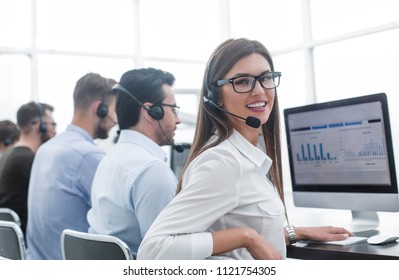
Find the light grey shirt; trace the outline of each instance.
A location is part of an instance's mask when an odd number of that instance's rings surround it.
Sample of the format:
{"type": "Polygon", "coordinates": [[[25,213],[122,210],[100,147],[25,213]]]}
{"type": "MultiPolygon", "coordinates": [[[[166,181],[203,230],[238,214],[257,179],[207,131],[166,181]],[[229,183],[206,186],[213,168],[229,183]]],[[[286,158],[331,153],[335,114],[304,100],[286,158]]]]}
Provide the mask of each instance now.
{"type": "Polygon", "coordinates": [[[167,158],[165,151],[157,144],[149,138],[142,134],[131,130],[122,130],[117,144],[111,149],[100,163],[94,178],[92,188],[92,207],[89,211],[87,217],[90,225],[89,232],[93,233],[113,235],[124,241],[130,248],[134,257],[142,240],[148,229],[161,210],[175,197],[177,182],[176,177],[166,162],[167,158]]]}

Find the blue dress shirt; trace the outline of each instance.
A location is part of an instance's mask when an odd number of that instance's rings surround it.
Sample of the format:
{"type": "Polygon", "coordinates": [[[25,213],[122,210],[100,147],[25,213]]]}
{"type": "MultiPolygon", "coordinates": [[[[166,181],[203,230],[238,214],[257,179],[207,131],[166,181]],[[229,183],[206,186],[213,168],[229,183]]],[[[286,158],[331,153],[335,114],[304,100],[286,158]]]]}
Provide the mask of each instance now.
{"type": "Polygon", "coordinates": [[[91,206],[90,196],[92,181],[99,162],[104,157],[105,153],[102,149],[96,146],[91,136],[83,129],[74,125],[69,125],[65,132],[61,133],[44,144],[38,149],[33,163],[30,180],[28,198],[28,217],[27,236],[28,258],[35,259],[62,259],[62,255],[60,238],[63,230],[67,228],[87,232],[89,227],[87,219],[87,213],[91,206]]]}
{"type": "Polygon", "coordinates": [[[93,181],[92,192],[92,207],[88,213],[88,219],[90,226],[89,232],[93,233],[113,235],[124,241],[130,248],[135,258],[138,248],[146,232],[160,212],[172,199],[175,195],[177,183],[176,177],[166,162],[166,153],[159,145],[141,133],[131,130],[122,130],[118,142],[109,152],[100,163],[93,181]]]}

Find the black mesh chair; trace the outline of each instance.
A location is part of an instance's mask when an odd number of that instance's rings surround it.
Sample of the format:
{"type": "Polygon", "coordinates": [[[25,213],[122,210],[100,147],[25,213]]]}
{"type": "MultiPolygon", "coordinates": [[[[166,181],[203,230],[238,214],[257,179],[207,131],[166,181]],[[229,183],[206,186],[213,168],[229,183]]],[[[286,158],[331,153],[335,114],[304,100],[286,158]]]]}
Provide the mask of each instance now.
{"type": "Polygon", "coordinates": [[[19,225],[14,222],[0,220],[0,259],[21,260],[26,259],[26,248],[24,240],[24,236],[22,231],[19,225]]]}
{"type": "Polygon", "coordinates": [[[133,259],[130,249],[122,240],[113,236],[87,233],[68,229],[65,229],[62,234],[61,239],[61,245],[63,257],[66,260],[129,260],[133,259]]]}

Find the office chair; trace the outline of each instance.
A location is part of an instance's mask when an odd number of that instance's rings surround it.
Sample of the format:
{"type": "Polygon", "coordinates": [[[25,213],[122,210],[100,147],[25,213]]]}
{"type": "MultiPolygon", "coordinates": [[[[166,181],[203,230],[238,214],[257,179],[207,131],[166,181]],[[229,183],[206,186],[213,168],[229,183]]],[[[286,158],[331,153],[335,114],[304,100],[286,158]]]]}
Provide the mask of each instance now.
{"type": "Polygon", "coordinates": [[[26,250],[23,233],[19,225],[14,222],[6,221],[0,221],[0,260],[3,259],[18,260],[22,260],[26,259],[26,250]]]}
{"type": "Polygon", "coordinates": [[[64,260],[132,260],[133,258],[130,249],[123,241],[116,237],[108,235],[93,234],[67,229],[65,229],[61,236],[61,247],[64,260]]]}
{"type": "Polygon", "coordinates": [[[9,208],[0,208],[0,220],[3,221],[9,221],[14,222],[20,226],[21,228],[21,222],[18,214],[13,210],[9,208]]]}

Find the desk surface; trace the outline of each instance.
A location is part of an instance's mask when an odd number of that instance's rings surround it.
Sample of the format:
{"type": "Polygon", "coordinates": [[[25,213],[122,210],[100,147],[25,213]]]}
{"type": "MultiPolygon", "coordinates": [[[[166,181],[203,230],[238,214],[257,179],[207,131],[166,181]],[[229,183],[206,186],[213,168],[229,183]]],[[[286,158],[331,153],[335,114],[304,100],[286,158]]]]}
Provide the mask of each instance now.
{"type": "MultiPolygon", "coordinates": [[[[287,257],[290,258],[314,260],[367,260],[365,259],[376,260],[399,259],[399,242],[396,242],[383,245],[371,245],[366,242],[345,246],[314,243],[299,242],[287,247],[287,257]]],[[[368,231],[357,233],[356,236],[362,236],[369,237],[375,234],[382,233],[376,230],[368,231]]]]}
{"type": "MultiPolygon", "coordinates": [[[[287,258],[305,259],[314,260],[346,260],[350,259],[359,260],[369,259],[373,260],[384,259],[399,259],[399,242],[382,245],[371,245],[366,242],[346,246],[342,246],[326,244],[300,242],[287,247],[287,258]]],[[[297,226],[324,226],[328,225],[344,227],[350,230],[349,225],[351,221],[351,212],[347,210],[319,209],[296,207],[293,205],[292,196],[288,195],[286,197],[287,210],[291,225],[297,226]]],[[[369,237],[375,234],[390,234],[399,235],[399,213],[394,213],[378,212],[380,220],[380,225],[378,230],[360,232],[355,235],[369,237]]]]}

